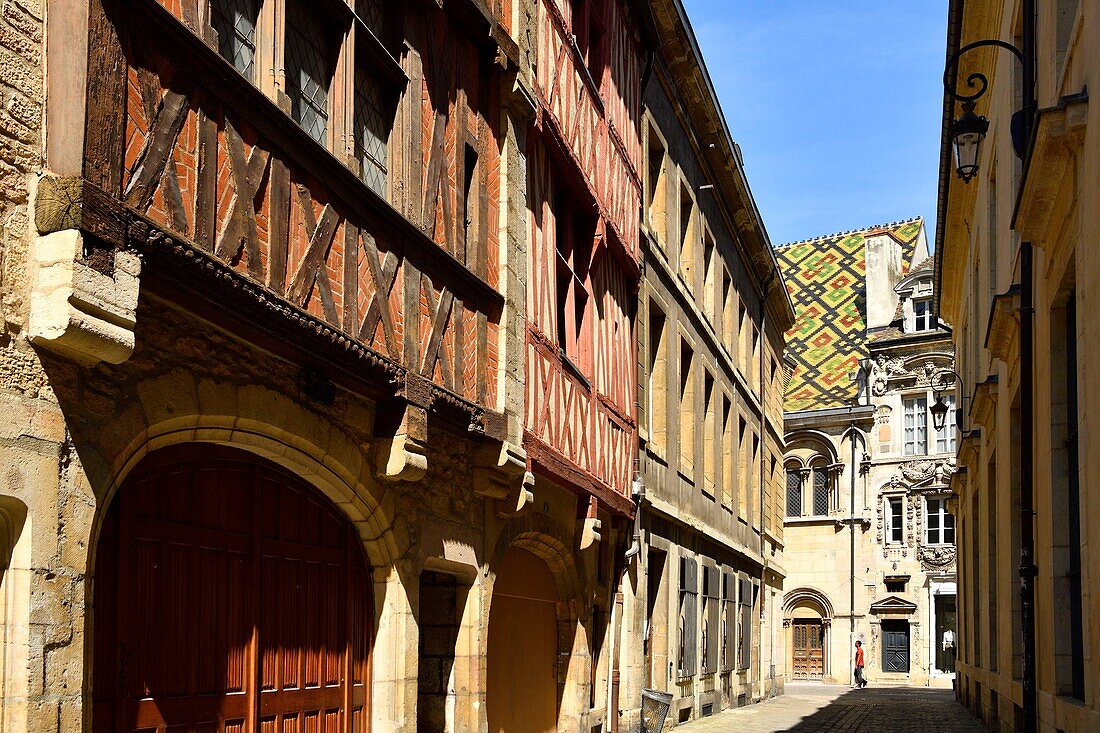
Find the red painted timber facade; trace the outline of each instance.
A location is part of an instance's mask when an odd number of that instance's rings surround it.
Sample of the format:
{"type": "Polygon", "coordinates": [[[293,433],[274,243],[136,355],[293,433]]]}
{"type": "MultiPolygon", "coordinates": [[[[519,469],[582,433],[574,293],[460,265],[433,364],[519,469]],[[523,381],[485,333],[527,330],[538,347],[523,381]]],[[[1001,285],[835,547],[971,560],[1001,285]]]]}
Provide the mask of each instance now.
{"type": "MultiPolygon", "coordinates": [[[[643,59],[639,25],[627,5],[611,0],[576,3],[542,0],[538,4],[538,50],[535,79],[536,131],[528,139],[528,181],[531,234],[528,260],[525,446],[537,473],[592,496],[599,505],[620,514],[629,513],[636,444],[634,323],[639,264],[640,149],[638,132],[640,76],[643,59]]],[[[596,517],[593,504],[587,516],[596,517]]]]}

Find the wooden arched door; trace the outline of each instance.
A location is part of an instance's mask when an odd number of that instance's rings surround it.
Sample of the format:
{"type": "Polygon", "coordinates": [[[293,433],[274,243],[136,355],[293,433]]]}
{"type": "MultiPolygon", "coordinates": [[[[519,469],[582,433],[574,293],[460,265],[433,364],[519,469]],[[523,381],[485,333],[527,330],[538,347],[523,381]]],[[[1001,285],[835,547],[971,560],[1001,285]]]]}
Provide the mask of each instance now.
{"type": "Polygon", "coordinates": [[[369,710],[370,578],[362,549],[351,524],[327,499],[295,475],[241,451],[211,446],[190,446],[156,452],[142,462],[121,487],[106,516],[97,548],[94,588],[94,730],[170,733],[351,732],[367,731],[369,710]]]}
{"type": "Polygon", "coordinates": [[[557,602],[559,598],[555,581],[546,563],[528,551],[511,546],[503,556],[495,580],[490,608],[487,651],[487,716],[490,733],[549,733],[557,730],[557,602]]]}

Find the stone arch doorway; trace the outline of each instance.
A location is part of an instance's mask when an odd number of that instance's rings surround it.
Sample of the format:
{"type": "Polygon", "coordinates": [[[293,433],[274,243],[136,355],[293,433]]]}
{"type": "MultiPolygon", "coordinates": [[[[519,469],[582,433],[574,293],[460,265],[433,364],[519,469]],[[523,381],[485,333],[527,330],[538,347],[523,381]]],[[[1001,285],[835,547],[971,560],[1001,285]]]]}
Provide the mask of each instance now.
{"type": "Polygon", "coordinates": [[[784,598],[784,624],[787,634],[789,654],[788,658],[791,680],[823,680],[830,674],[829,647],[832,614],[832,606],[824,595],[814,589],[802,588],[790,591],[784,598]]]}
{"type": "Polygon", "coordinates": [[[557,730],[558,706],[557,664],[558,636],[557,606],[559,599],[557,584],[551,570],[543,560],[521,547],[511,546],[504,553],[497,570],[490,608],[487,651],[487,714],[490,733],[545,733],[557,730]]]}
{"type": "Polygon", "coordinates": [[[173,730],[257,733],[261,730],[367,731],[369,724],[371,617],[370,577],[362,547],[350,521],[321,493],[291,472],[241,450],[211,445],[182,445],[148,454],[125,479],[105,514],[95,556],[93,648],[93,731],[173,730]]]}

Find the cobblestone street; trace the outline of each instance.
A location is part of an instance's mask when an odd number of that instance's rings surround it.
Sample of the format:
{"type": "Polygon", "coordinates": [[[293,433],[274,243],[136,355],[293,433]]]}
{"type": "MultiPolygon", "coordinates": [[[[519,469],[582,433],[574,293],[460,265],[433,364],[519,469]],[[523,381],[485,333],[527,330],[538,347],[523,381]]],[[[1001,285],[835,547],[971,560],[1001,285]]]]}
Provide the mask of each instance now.
{"type": "Polygon", "coordinates": [[[784,695],[769,701],[725,712],[680,726],[676,730],[688,733],[727,731],[741,733],[921,733],[932,730],[942,733],[979,733],[984,730],[955,699],[951,690],[940,689],[889,687],[853,690],[845,686],[830,686],[788,683],[784,695]]]}

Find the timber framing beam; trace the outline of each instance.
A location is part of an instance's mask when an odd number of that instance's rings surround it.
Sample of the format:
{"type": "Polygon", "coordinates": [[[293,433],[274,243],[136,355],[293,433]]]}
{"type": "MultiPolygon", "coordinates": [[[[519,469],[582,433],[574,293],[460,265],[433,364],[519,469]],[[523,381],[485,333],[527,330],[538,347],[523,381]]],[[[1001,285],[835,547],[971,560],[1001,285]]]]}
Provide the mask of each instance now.
{"type": "Polygon", "coordinates": [[[333,381],[345,388],[386,404],[412,405],[439,420],[450,431],[474,435],[498,442],[505,440],[505,415],[474,403],[414,373],[332,325],[298,307],[188,241],[164,229],[82,178],[45,178],[41,180],[34,222],[40,234],[77,229],[88,235],[82,261],[91,269],[107,274],[113,270],[116,251],[133,251],[143,258],[143,284],[153,295],[177,304],[213,324],[246,339],[261,348],[305,365],[320,363],[330,371],[333,381]]]}

